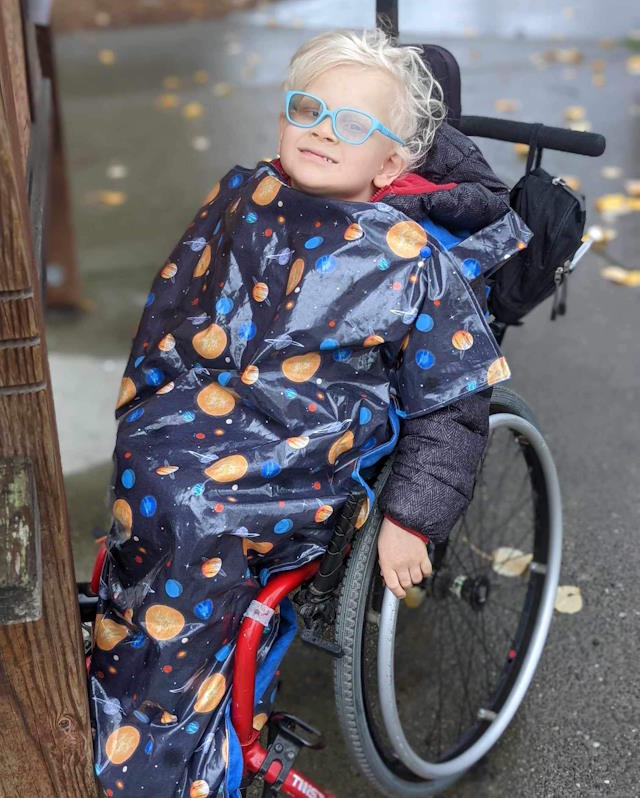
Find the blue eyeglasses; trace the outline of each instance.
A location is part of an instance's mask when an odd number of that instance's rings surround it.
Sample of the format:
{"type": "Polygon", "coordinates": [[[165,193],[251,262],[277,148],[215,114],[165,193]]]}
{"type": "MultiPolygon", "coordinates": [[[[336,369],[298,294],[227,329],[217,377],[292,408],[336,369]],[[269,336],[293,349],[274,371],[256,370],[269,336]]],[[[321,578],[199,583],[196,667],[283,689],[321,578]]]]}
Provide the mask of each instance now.
{"type": "Polygon", "coordinates": [[[329,111],[321,98],[305,92],[297,91],[287,91],[285,97],[285,111],[287,120],[292,124],[299,127],[310,128],[318,126],[326,116],[331,119],[333,131],[338,138],[346,143],[358,145],[364,143],[376,130],[404,146],[405,142],[369,113],[357,109],[346,107],[339,108],[334,111],[329,111]]]}

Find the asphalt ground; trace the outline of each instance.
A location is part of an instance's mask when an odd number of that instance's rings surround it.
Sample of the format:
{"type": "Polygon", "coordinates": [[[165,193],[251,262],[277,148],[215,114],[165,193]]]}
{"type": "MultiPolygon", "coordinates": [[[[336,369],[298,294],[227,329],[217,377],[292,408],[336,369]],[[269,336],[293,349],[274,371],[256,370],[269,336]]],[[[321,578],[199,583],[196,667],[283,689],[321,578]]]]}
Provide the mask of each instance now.
{"type": "MultiPolygon", "coordinates": [[[[549,152],[543,163],[552,172],[579,177],[588,203],[589,223],[615,229],[617,236],[602,253],[588,253],[571,279],[567,316],[551,324],[548,303],[530,314],[524,326],[509,331],[503,348],[514,375],[510,385],[527,399],[553,452],[562,486],[565,524],[561,584],[579,586],[584,606],[576,614],[555,614],[544,655],[526,699],[506,733],[485,761],[446,794],[450,796],[635,796],[639,794],[640,681],[638,677],[639,567],[639,448],[638,399],[640,383],[639,290],[610,283],[599,272],[608,261],[637,269],[640,238],[637,212],[607,220],[593,208],[599,195],[623,192],[625,179],[640,178],[640,76],[630,74],[626,65],[632,51],[621,43],[601,41],[602,36],[621,37],[631,24],[613,3],[607,20],[580,13],[575,35],[565,14],[545,30],[532,10],[531,28],[496,24],[500,37],[477,28],[454,37],[455,25],[427,37],[452,49],[462,68],[464,113],[496,114],[495,100],[512,99],[521,103],[513,118],[563,125],[566,106],[581,106],[592,129],[607,136],[607,153],[598,160],[549,152]],[[544,62],[541,53],[573,48],[582,55],[579,63],[544,62]]],[[[235,163],[249,165],[274,154],[281,83],[289,57],[319,21],[310,2],[305,17],[293,2],[289,27],[281,16],[239,15],[220,21],[115,31],[81,32],[58,37],[57,48],[81,278],[93,310],[73,316],[50,312],[47,331],[78,578],[87,578],[95,548],[90,529],[108,523],[106,499],[114,431],[111,415],[121,371],[149,283],[212,184],[235,163]]],[[[373,796],[373,789],[349,762],[337,725],[331,690],[331,662],[297,642],[284,663],[280,705],[323,728],[331,742],[327,751],[302,756],[301,768],[341,796],[373,796]]],[[[510,184],[519,178],[524,164],[509,143],[479,142],[498,174],[510,184]]],[[[504,4],[490,3],[498,21],[504,4]]]]}

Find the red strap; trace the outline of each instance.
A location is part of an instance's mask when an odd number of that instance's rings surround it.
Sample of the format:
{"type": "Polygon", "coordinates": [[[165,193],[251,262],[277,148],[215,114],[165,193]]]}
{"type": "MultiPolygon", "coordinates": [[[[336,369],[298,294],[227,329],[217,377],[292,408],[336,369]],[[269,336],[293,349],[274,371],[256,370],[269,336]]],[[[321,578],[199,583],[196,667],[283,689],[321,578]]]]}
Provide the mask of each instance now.
{"type": "Polygon", "coordinates": [[[420,538],[423,542],[427,543],[430,542],[430,538],[423,533],[417,530],[410,528],[399,522],[386,512],[384,514],[385,518],[390,521],[397,526],[410,533],[420,538]]]}

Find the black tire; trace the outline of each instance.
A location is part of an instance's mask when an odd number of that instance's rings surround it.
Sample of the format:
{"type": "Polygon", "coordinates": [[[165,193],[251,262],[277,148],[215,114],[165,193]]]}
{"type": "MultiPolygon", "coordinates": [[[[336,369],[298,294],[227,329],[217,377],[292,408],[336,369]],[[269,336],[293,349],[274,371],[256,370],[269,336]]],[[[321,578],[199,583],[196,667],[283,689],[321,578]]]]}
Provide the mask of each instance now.
{"type": "MultiPolygon", "coordinates": [[[[345,653],[343,657],[335,661],[334,678],[338,715],[347,747],[361,771],[382,795],[416,798],[438,794],[457,780],[463,773],[431,780],[415,776],[399,759],[390,743],[376,705],[378,690],[371,687],[367,670],[374,654],[371,649],[376,632],[366,631],[373,626],[368,617],[380,599],[381,582],[377,566],[377,537],[383,516],[375,504],[366,523],[357,535],[344,577],[336,622],[336,640],[345,653]]],[[[544,578],[532,573],[524,594],[520,618],[514,637],[518,639],[517,657],[509,662],[509,669],[499,674],[492,697],[496,699],[490,710],[499,711],[509,694],[527,650],[538,611],[544,578]]],[[[548,497],[544,474],[532,448],[522,443],[522,436],[511,433],[522,451],[525,473],[531,484],[532,500],[531,521],[534,535],[533,556],[536,562],[546,562],[550,531],[545,521],[548,497]]],[[[522,418],[537,428],[534,416],[524,401],[511,391],[498,386],[494,389],[490,413],[505,413],[522,418]]],[[[486,730],[488,723],[472,722],[441,755],[432,761],[452,759],[474,743],[486,730]]],[[[383,464],[373,489],[377,496],[381,490],[391,469],[393,454],[383,464]]],[[[451,535],[461,526],[459,521],[451,535]]],[[[431,550],[432,561],[437,560],[431,550]]]]}

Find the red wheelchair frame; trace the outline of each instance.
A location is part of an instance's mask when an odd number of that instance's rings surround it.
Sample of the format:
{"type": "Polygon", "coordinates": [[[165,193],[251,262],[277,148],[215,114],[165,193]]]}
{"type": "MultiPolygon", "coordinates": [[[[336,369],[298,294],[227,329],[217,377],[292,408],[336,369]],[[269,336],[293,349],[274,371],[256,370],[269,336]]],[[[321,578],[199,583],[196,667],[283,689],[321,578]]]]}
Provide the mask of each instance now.
{"type": "MultiPolygon", "coordinates": [[[[258,648],[264,629],[263,624],[246,616],[241,625],[237,642],[233,671],[231,718],[241,746],[244,764],[243,773],[244,778],[259,772],[268,754],[267,750],[259,743],[260,731],[253,728],[254,698],[258,648]]],[[[320,559],[299,568],[275,575],[256,596],[256,601],[274,610],[288,594],[315,575],[320,566],[320,559]]],[[[332,793],[326,792],[292,767],[278,789],[284,794],[297,798],[338,798],[332,793]]],[[[90,586],[93,593],[98,594],[100,578],[107,552],[104,542],[100,546],[93,568],[90,586]]],[[[274,784],[286,762],[275,758],[262,776],[266,784],[274,784]]]]}

